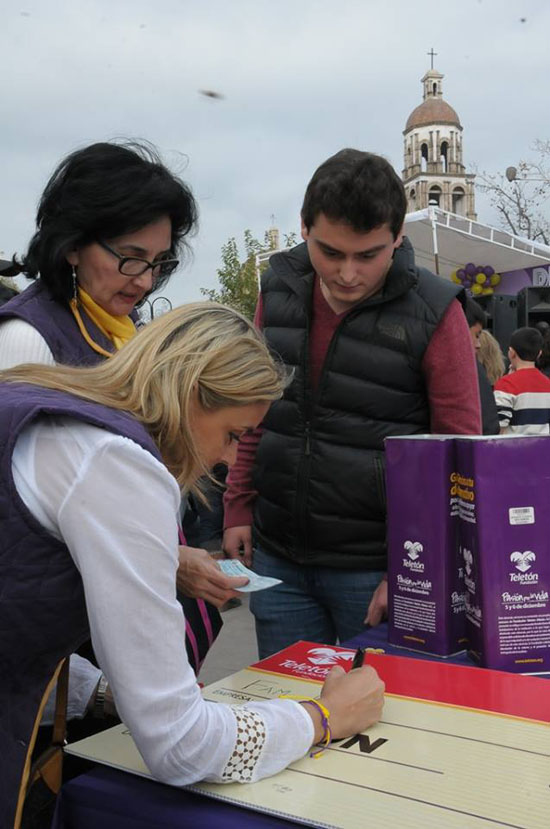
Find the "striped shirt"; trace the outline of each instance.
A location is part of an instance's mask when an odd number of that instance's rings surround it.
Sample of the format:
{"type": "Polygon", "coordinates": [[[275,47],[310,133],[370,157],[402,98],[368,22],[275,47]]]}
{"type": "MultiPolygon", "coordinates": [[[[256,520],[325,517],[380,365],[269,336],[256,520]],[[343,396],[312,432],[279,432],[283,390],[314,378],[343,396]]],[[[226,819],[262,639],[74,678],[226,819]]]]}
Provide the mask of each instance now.
{"type": "Polygon", "coordinates": [[[507,434],[550,435],[550,379],[544,375],[537,368],[524,368],[516,371],[499,379],[494,387],[494,392],[501,430],[507,434]]]}

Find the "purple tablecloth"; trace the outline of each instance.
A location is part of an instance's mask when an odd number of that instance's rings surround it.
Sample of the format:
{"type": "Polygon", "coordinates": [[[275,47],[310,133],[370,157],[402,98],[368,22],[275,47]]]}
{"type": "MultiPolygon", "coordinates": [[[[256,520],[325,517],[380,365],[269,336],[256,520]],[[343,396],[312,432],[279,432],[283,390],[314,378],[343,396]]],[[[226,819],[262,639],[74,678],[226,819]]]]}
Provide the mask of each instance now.
{"type": "Polygon", "coordinates": [[[299,824],[248,810],[138,777],[131,774],[105,767],[99,767],[65,784],[59,797],[51,829],[258,829],[284,829],[288,827],[296,828],[299,824]]]}

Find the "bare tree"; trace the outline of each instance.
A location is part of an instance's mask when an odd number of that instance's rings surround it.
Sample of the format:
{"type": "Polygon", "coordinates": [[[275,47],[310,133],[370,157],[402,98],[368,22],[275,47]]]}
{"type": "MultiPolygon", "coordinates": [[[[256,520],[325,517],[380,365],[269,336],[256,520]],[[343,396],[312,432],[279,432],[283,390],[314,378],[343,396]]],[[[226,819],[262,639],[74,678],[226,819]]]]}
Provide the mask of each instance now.
{"type": "Polygon", "coordinates": [[[478,189],[488,194],[491,203],[499,215],[501,226],[516,235],[550,245],[550,141],[537,140],[533,146],[538,158],[534,161],[520,161],[515,170],[515,177],[511,180],[502,174],[477,173],[478,189]]]}

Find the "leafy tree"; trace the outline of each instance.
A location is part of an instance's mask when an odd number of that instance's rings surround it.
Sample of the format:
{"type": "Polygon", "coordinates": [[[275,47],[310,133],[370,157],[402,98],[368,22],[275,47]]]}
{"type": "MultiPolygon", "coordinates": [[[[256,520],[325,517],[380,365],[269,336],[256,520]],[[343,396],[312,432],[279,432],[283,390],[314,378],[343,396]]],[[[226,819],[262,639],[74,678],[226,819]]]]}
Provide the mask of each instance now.
{"type": "Polygon", "coordinates": [[[516,235],[546,244],[550,244],[550,141],[538,141],[533,145],[538,157],[535,162],[519,161],[516,171],[516,177],[512,180],[501,174],[478,173],[478,186],[481,191],[487,193],[491,203],[498,213],[502,227],[516,235]]]}
{"type": "MultiPolygon", "coordinates": [[[[201,289],[201,293],[210,300],[222,303],[238,310],[250,319],[254,316],[259,290],[259,275],[267,266],[267,262],[258,263],[258,255],[277,249],[277,235],[269,231],[265,232],[263,244],[252,235],[251,231],[247,229],[244,233],[244,260],[240,259],[238,243],[233,236],[221,248],[222,267],[217,270],[219,289],[201,289]]],[[[295,234],[289,234],[284,236],[286,247],[295,243],[295,234]]]]}

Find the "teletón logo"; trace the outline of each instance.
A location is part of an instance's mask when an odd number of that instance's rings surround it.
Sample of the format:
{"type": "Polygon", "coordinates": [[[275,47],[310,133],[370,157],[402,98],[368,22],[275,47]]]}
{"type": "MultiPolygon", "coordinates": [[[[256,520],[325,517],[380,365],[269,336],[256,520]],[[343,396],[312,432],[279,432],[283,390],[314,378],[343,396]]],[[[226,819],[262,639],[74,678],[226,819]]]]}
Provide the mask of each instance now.
{"type": "Polygon", "coordinates": [[[339,664],[343,661],[352,661],[354,656],[353,652],[346,652],[338,651],[328,647],[318,647],[309,650],[306,657],[311,664],[320,665],[335,665],[339,664]]]}
{"type": "Polygon", "coordinates": [[[537,572],[528,572],[531,568],[533,563],[536,559],[536,554],[530,550],[521,552],[516,550],[510,554],[510,560],[515,566],[517,572],[512,572],[509,574],[511,582],[518,582],[521,584],[537,584],[539,577],[537,572]]]}
{"type": "Polygon", "coordinates": [[[526,551],[522,552],[516,551],[511,553],[510,559],[515,565],[516,569],[523,573],[527,572],[531,567],[531,562],[536,561],[536,554],[532,551],[526,551]]]}
{"type": "Polygon", "coordinates": [[[408,540],[404,542],[404,548],[407,552],[408,557],[413,561],[417,560],[420,556],[420,553],[423,552],[423,547],[422,543],[418,542],[413,542],[408,540]]]}
{"type": "Polygon", "coordinates": [[[418,541],[412,541],[408,540],[404,542],[403,547],[407,554],[407,558],[403,557],[403,566],[411,571],[422,573],[424,570],[424,562],[419,561],[420,555],[424,550],[423,544],[418,541]]]}

